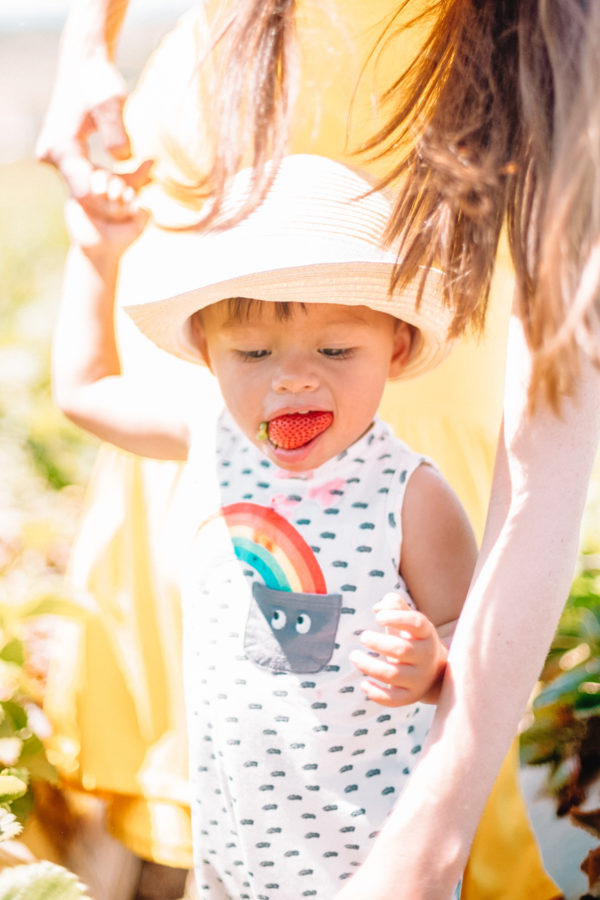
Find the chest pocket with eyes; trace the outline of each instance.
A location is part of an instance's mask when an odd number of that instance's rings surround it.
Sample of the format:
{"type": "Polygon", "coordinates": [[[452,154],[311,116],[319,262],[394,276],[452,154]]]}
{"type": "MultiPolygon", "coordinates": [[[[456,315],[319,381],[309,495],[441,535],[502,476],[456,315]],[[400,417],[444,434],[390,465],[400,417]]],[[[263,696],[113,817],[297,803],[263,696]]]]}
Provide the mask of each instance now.
{"type": "Polygon", "coordinates": [[[341,608],[341,594],[315,594],[276,590],[255,581],[244,637],[244,648],[248,659],[258,666],[275,671],[302,673],[317,673],[330,661],[334,649],[341,608]]]}

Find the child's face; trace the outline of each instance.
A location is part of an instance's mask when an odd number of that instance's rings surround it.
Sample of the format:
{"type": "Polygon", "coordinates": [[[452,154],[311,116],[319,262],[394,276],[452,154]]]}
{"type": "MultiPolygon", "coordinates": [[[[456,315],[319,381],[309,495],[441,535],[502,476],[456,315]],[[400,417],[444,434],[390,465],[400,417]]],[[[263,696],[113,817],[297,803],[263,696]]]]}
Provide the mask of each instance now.
{"type": "Polygon", "coordinates": [[[218,379],[226,405],[244,434],[277,465],[291,471],[305,471],[315,468],[350,446],[369,428],[380,401],[386,379],[400,372],[410,353],[412,333],[407,325],[391,316],[368,308],[329,304],[290,305],[291,317],[282,321],[271,302],[250,303],[247,317],[231,317],[229,301],[220,301],[201,312],[201,324],[196,323],[195,332],[205,360],[218,379]],[[315,411],[332,413],[332,421],[323,432],[294,449],[283,449],[259,437],[260,425],[280,416],[315,411]]]}

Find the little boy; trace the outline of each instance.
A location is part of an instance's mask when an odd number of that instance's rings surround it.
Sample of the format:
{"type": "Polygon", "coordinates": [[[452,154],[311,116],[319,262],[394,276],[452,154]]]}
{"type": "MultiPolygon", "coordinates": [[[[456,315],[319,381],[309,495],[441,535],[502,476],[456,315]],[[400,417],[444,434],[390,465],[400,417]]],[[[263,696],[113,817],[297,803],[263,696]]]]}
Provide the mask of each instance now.
{"type": "MultiPolygon", "coordinates": [[[[214,426],[202,413],[202,397],[157,399],[121,372],[113,327],[114,291],[120,254],[142,228],[142,214],[118,226],[90,221],[76,204],[70,207],[71,250],[53,350],[56,401],[77,423],[121,447],[150,456],[189,460],[186,512],[195,525],[181,580],[184,619],[184,655],[197,883],[200,894],[216,900],[334,898],[363,861],[418,758],[431,720],[427,702],[435,702],[447,656],[442,639],[458,616],[471,576],[476,552],[473,536],[458,501],[434,467],[399,441],[375,415],[387,377],[411,377],[431,368],[445,356],[448,316],[435,289],[435,272],[395,297],[388,294],[395,256],[379,244],[389,215],[388,201],[353,170],[321,157],[299,156],[286,158],[263,205],[239,225],[217,232],[169,236],[157,230],[145,232],[146,252],[136,280],[142,302],[128,311],[140,329],[163,350],[208,366],[218,380],[226,410],[214,426]]],[[[234,182],[227,210],[234,211],[248,192],[250,174],[244,171],[234,182]]],[[[119,183],[105,186],[118,204],[119,183]]]]}

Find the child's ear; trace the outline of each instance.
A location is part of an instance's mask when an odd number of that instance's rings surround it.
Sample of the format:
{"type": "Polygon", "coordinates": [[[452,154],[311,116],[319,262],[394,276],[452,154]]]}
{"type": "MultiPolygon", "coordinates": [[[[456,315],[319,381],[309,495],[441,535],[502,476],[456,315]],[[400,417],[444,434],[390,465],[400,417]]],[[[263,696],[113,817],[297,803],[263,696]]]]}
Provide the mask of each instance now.
{"type": "Polygon", "coordinates": [[[393,378],[400,374],[407,363],[411,353],[414,335],[414,328],[407,323],[399,320],[395,322],[394,332],[393,351],[390,363],[390,368],[388,377],[393,378]]]}

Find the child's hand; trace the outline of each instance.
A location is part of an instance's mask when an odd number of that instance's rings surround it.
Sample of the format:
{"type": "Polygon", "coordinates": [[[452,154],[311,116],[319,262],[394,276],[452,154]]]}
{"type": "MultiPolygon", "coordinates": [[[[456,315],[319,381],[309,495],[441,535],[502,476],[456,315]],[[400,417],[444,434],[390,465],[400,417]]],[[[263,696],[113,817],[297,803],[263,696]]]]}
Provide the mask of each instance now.
{"type": "Polygon", "coordinates": [[[104,209],[110,211],[110,217],[91,214],[90,208],[73,199],[67,200],[65,207],[65,220],[72,244],[79,247],[89,255],[107,255],[118,258],[131,243],[140,235],[148,220],[148,213],[138,205],[136,192],[139,187],[147,183],[152,162],[147,160],[134,173],[118,175],[99,169],[94,170],[91,180],[91,188],[95,195],[101,202],[104,209]]]}
{"type": "Polygon", "coordinates": [[[381,655],[376,657],[356,650],[349,656],[354,665],[369,678],[361,686],[369,698],[385,706],[393,707],[410,704],[418,701],[435,702],[438,688],[445,666],[447,651],[431,621],[424,615],[411,607],[399,593],[389,593],[375,607],[375,616],[377,624],[385,628],[385,632],[364,631],[359,638],[364,647],[381,655]]]}

